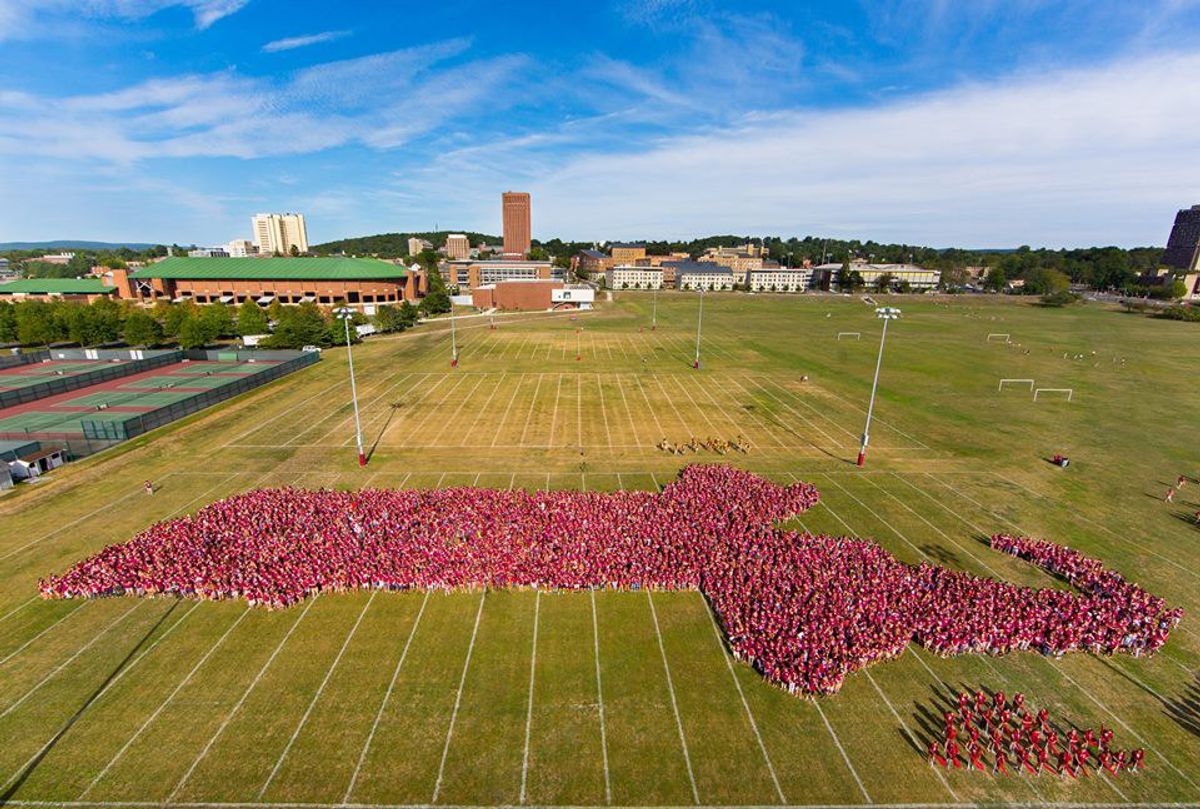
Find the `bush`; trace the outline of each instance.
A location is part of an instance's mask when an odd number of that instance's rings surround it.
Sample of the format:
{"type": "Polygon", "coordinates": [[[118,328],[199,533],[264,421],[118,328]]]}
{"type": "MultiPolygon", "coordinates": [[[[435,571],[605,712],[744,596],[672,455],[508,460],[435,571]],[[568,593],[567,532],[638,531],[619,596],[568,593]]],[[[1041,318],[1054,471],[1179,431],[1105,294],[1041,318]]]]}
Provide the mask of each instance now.
{"type": "Polygon", "coordinates": [[[1200,322],[1200,309],[1193,306],[1170,306],[1155,315],[1159,318],[1192,322],[1200,322]]]}
{"type": "Polygon", "coordinates": [[[1074,303],[1079,300],[1079,296],[1065,290],[1059,290],[1041,296],[1040,301],[1043,306],[1050,307],[1063,307],[1074,303]]]}

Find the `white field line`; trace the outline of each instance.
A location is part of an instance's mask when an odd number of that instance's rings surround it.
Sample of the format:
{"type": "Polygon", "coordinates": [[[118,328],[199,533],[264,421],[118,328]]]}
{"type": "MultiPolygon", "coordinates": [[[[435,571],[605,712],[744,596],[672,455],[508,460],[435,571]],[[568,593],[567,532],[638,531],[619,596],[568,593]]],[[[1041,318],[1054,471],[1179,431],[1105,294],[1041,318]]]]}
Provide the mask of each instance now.
{"type": "MultiPolygon", "coordinates": [[[[689,377],[688,379],[696,384],[697,389],[702,392],[713,406],[719,413],[721,418],[728,422],[725,428],[734,427],[737,423],[737,419],[732,417],[721,404],[717,402],[700,379],[689,377]]],[[[704,405],[700,404],[697,398],[692,395],[687,386],[677,375],[673,375],[674,380],[694,407],[698,409],[718,437],[722,429],[709,417],[704,405]]]]}
{"type": "Polygon", "coordinates": [[[508,485],[508,490],[511,491],[515,484],[515,472],[510,475],[510,481],[508,485]]]}
{"type": "Polygon", "coordinates": [[[539,373],[535,389],[525,421],[520,440],[520,445],[524,446],[526,437],[535,408],[543,379],[543,374],[539,373]]]}
{"type": "MultiPolygon", "coordinates": [[[[895,719],[899,724],[904,733],[919,750],[919,743],[886,695],[871,674],[867,667],[862,670],[879,696],[884,702],[895,719]]],[[[958,801],[958,796],[951,787],[942,772],[937,768],[932,768],[953,801],[958,801]]]]}
{"type": "MultiPolygon", "coordinates": [[[[412,427],[411,433],[415,435],[424,435],[425,424],[433,417],[441,412],[443,406],[455,392],[470,375],[466,374],[457,375],[455,383],[446,390],[438,401],[431,405],[426,405],[425,401],[432,390],[439,386],[446,378],[451,376],[447,374],[423,395],[421,400],[417,403],[416,407],[425,409],[426,411],[418,423],[412,427]]],[[[388,427],[389,432],[395,425],[388,427]]]]}
{"type": "Polygon", "coordinates": [[[653,472],[651,472],[650,475],[656,491],[661,491],[662,488],[658,481],[653,472]]]}
{"type": "Polygon", "coordinates": [[[83,800],[92,789],[97,785],[151,724],[155,721],[174,699],[190,682],[196,673],[209,659],[249,613],[250,608],[248,604],[217,640],[201,657],[168,695],[94,777],[76,799],[83,800]]]}
{"type": "MultiPolygon", "coordinates": [[[[781,448],[787,449],[788,445],[780,439],[778,428],[773,427],[765,416],[758,413],[756,409],[744,410],[745,414],[756,421],[760,426],[765,434],[781,448]]],[[[738,385],[738,388],[744,393],[751,398],[750,404],[754,406],[753,397],[744,387],[738,385]]],[[[718,390],[728,393],[728,389],[724,389],[718,386],[718,390]]],[[[710,400],[716,401],[712,394],[708,393],[710,400]]],[[[736,385],[736,381],[731,378],[729,381],[736,385]]],[[[809,439],[811,446],[817,445],[809,439]]],[[[736,416],[733,423],[737,423],[736,416]]]]}
{"type": "Polygon", "coordinates": [[[283,417],[288,415],[312,401],[325,396],[340,386],[345,384],[344,380],[339,380],[309,396],[263,422],[257,422],[251,427],[235,435],[223,444],[213,450],[212,454],[216,454],[257,431],[264,429],[269,425],[283,417]]]}
{"type": "MultiPolygon", "coordinates": [[[[410,372],[398,372],[383,379],[370,386],[364,393],[362,397],[364,410],[370,407],[394,387],[401,384],[414,374],[410,372]],[[384,388],[384,392],[378,395],[374,395],[380,388],[384,388]],[[393,384],[388,384],[398,377],[400,378],[393,384]]],[[[285,445],[289,445],[298,440],[307,433],[316,429],[325,422],[338,414],[338,409],[332,409],[324,415],[310,424],[290,438],[285,445]]],[[[353,419],[353,410],[344,415],[335,425],[322,435],[328,435],[353,419]]]]}
{"type": "Polygon", "coordinates": [[[379,590],[373,590],[356,621],[348,633],[313,697],[276,762],[270,774],[257,793],[257,799],[261,800],[281,768],[285,760],[332,677],[346,650],[353,639],[379,590]]]}
{"type": "Polygon", "coordinates": [[[852,763],[836,732],[825,715],[818,699],[814,703],[822,720],[825,725],[842,757],[845,764],[853,777],[865,800],[869,804],[874,804],[864,784],[852,763]]]}
{"type": "Polygon", "coordinates": [[[549,435],[547,444],[554,447],[554,439],[560,404],[561,396],[563,375],[560,373],[558,377],[549,435]]]}
{"type": "Polygon", "coordinates": [[[593,640],[596,683],[601,741],[605,791],[605,804],[611,804],[612,800],[607,745],[606,722],[602,683],[597,614],[594,589],[590,591],[593,631],[593,640]]]}
{"type": "MultiPolygon", "coordinates": [[[[813,418],[821,419],[847,435],[851,440],[857,440],[857,436],[828,415],[805,400],[801,395],[768,377],[765,377],[767,382],[814,414],[813,418]]],[[[786,400],[782,397],[772,393],[768,387],[756,378],[747,377],[751,382],[778,401],[791,409],[800,416],[799,412],[789,406],[786,400]]],[[[812,426],[816,427],[815,421],[812,426]]]]}
{"type": "Polygon", "coordinates": [[[105,635],[121,623],[144,602],[138,599],[135,603],[111,624],[103,630],[96,634],[82,647],[53,669],[16,701],[7,706],[0,715],[0,720],[6,717],[15,710],[59,672],[71,663],[85,652],[105,635]]]}
{"type": "Polygon", "coordinates": [[[623,359],[628,360],[629,356],[627,352],[619,335],[616,338],[616,344],[622,355],[623,359]]]}
{"type": "MultiPolygon", "coordinates": [[[[403,382],[414,376],[418,377],[399,395],[399,399],[403,399],[428,380],[433,374],[425,372],[418,374],[414,373],[406,376],[394,385],[390,386],[379,396],[364,405],[364,411],[372,410],[374,405],[385,398],[389,398],[392,391],[403,382]]],[[[384,407],[378,412],[368,412],[363,420],[363,428],[365,432],[370,430],[377,424],[382,421],[386,422],[387,417],[391,410],[390,403],[385,403],[384,407]]],[[[318,439],[318,443],[350,423],[352,416],[348,419],[344,419],[337,425],[323,434],[318,439]]],[[[442,374],[443,382],[446,375],[442,374]]]]}
{"type": "Polygon", "coordinates": [[[701,805],[682,723],[677,704],[676,696],[657,615],[653,602],[651,591],[646,588],[646,592],[655,629],[663,664],[676,725],[695,805],[701,805]]]}
{"type": "Polygon", "coordinates": [[[675,414],[677,419],[689,436],[695,436],[695,431],[693,425],[686,420],[674,402],[674,398],[667,392],[659,374],[654,374],[652,378],[659,388],[661,393],[668,403],[671,409],[675,414]]]}
{"type": "MultiPolygon", "coordinates": [[[[885,420],[873,414],[872,421],[873,424],[877,423],[916,444],[919,448],[927,450],[932,448],[913,436],[899,429],[885,420]]],[[[866,411],[859,405],[845,398],[826,388],[822,388],[822,392],[842,402],[847,406],[857,411],[865,416],[866,411]]]]}
{"type": "Polygon", "coordinates": [[[213,746],[224,732],[226,728],[257,686],[319,596],[308,599],[308,602],[263,664],[251,683],[246,688],[235,703],[226,714],[220,724],[191,763],[187,770],[179,780],[166,800],[166,804],[171,804],[197,768],[207,756],[213,746]]]}
{"type": "Polygon", "coordinates": [[[483,382],[487,376],[479,375],[475,385],[461,397],[459,404],[448,418],[445,418],[442,427],[429,433],[429,443],[436,446],[440,445],[441,440],[443,435],[447,430],[451,430],[451,438],[459,415],[483,382]]]}
{"type": "Polygon", "coordinates": [[[651,404],[638,376],[633,376],[633,381],[641,395],[658,429],[660,435],[665,436],[666,434],[654,408],[651,404]]]}
{"type": "MultiPolygon", "coordinates": [[[[856,497],[847,489],[831,477],[830,482],[849,497],[861,506],[883,525],[926,560],[936,564],[936,560],[932,559],[929,554],[911,542],[908,538],[872,509],[856,497]]],[[[836,516],[832,509],[822,500],[820,505],[824,505],[836,516]]],[[[844,525],[849,529],[849,525],[843,521],[844,525]]]]}
{"type": "Polygon", "coordinates": [[[495,447],[506,423],[513,404],[522,386],[525,382],[527,374],[522,372],[520,377],[515,386],[512,394],[506,406],[503,414],[500,420],[496,422],[493,429],[494,431],[491,447],[495,447]]]}
{"type": "Polygon", "coordinates": [[[0,624],[6,621],[14,615],[39,600],[39,596],[35,595],[3,615],[0,619],[0,624]]]}
{"type": "Polygon", "coordinates": [[[596,372],[595,376],[599,398],[600,408],[602,416],[609,449],[613,447],[612,435],[609,422],[607,415],[607,405],[605,399],[600,375],[596,372]]]}
{"type": "Polygon", "coordinates": [[[780,804],[787,805],[787,799],[784,793],[753,714],[744,693],[723,640],[710,604],[703,594],[698,592],[698,596],[701,600],[708,615],[713,629],[714,637],[720,653],[726,664],[743,706],[748,720],[772,780],[780,804]]]}
{"type": "MultiPolygon", "coordinates": [[[[116,674],[95,696],[86,707],[94,705],[131,670],[139,664],[160,642],[164,640],[201,604],[197,601],[156,640],[116,674]]],[[[12,773],[0,787],[0,792],[7,790],[14,781],[27,771],[30,766],[41,758],[49,747],[54,743],[67,728],[66,723],[20,767],[12,773]]],[[[68,724],[73,720],[67,719],[68,724]]]]}
{"type": "Polygon", "coordinates": [[[394,669],[387,689],[373,720],[370,730],[358,757],[356,765],[344,794],[342,804],[348,804],[355,788],[363,766],[383,715],[391,697],[432,591],[426,590],[418,613],[411,628],[400,656],[394,669]]]}
{"type": "Polygon", "coordinates": [[[470,426],[463,433],[463,438],[461,444],[464,444],[473,433],[477,427],[481,417],[485,412],[491,415],[490,404],[508,376],[507,372],[502,372],[496,384],[481,407],[477,409],[477,413],[470,426]]]}
{"type": "Polygon", "coordinates": [[[519,799],[519,803],[526,804],[527,783],[534,695],[535,677],[537,662],[537,651],[538,629],[540,610],[540,589],[535,596],[535,610],[531,657],[529,684],[522,765],[519,799]]]}
{"type": "MultiPolygon", "coordinates": [[[[766,395],[780,404],[805,423],[825,437],[830,443],[831,448],[839,447],[838,439],[836,439],[823,429],[809,417],[797,410],[752,377],[747,377],[747,381],[759,388],[766,395]]],[[[834,424],[842,431],[854,437],[846,430],[839,425],[834,424]]],[[[730,378],[734,383],[741,386],[740,381],[730,378]]]]}
{"type": "Polygon", "coordinates": [[[481,596],[467,652],[464,663],[440,761],[434,789],[430,803],[436,805],[441,790],[448,753],[452,742],[454,729],[471,660],[486,597],[486,589],[481,596]]]}
{"type": "MultiPolygon", "coordinates": [[[[388,424],[393,410],[389,402],[377,412],[369,413],[362,422],[362,430],[364,437],[364,443],[384,444],[387,436],[396,425],[388,424]],[[382,424],[386,428],[373,440],[369,435],[375,430],[376,426],[382,424]]],[[[339,429],[346,429],[348,436],[339,442],[338,446],[349,447],[354,440],[350,430],[351,420],[345,418],[343,422],[331,429],[317,439],[318,444],[329,438],[339,429]]],[[[423,406],[425,399],[443,383],[451,375],[442,373],[437,382],[419,394],[417,401],[412,404],[415,409],[423,406]]],[[[400,394],[399,401],[427,382],[432,373],[424,373],[400,394]]],[[[290,446],[300,447],[308,445],[298,443],[290,446]]]]}
{"type": "Polygon", "coordinates": [[[636,444],[641,445],[642,440],[638,433],[634,416],[630,407],[624,387],[621,381],[621,376],[618,374],[613,376],[621,395],[622,401],[630,422],[631,428],[634,438],[636,444]]]}
{"type": "Polygon", "coordinates": [[[0,666],[2,666],[10,660],[18,655],[29,646],[48,633],[57,626],[90,602],[89,600],[82,600],[76,604],[62,616],[31,638],[23,643],[16,649],[0,660],[0,666]]]}
{"type": "Polygon", "coordinates": [[[582,412],[582,374],[576,376],[577,382],[576,400],[577,408],[577,436],[579,445],[583,446],[584,442],[582,412]]]}
{"type": "Polygon", "coordinates": [[[442,488],[442,484],[445,478],[449,473],[443,472],[434,487],[436,489],[442,488]]]}

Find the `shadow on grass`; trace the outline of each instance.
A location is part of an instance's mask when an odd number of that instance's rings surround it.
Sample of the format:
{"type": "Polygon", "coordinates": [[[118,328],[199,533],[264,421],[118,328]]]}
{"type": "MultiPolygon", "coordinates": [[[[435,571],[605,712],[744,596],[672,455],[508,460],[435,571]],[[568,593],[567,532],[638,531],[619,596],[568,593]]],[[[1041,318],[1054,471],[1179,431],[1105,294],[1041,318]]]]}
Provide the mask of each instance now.
{"type": "Polygon", "coordinates": [[[1182,729],[1193,736],[1200,737],[1200,674],[1192,671],[1192,679],[1178,696],[1171,698],[1164,697],[1133,678],[1108,659],[1099,658],[1104,665],[1160,704],[1166,715],[1182,729]]]}
{"type": "Polygon", "coordinates": [[[0,806],[7,804],[14,795],[54,749],[57,744],[79,719],[129,664],[132,659],[175,610],[181,602],[178,598],[165,613],[152,625],[141,639],[130,650],[54,735],[17,773],[9,786],[0,795],[0,806]]]}
{"type": "Polygon", "coordinates": [[[372,443],[366,455],[368,461],[372,458],[379,444],[386,432],[399,407],[399,403],[394,403],[389,406],[388,416],[372,443]]]}

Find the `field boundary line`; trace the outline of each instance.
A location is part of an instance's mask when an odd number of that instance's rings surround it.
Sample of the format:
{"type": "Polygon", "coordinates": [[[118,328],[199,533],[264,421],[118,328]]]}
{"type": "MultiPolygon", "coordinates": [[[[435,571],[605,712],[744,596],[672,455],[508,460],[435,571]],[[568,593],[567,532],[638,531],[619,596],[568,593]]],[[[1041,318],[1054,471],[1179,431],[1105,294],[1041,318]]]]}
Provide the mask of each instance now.
{"type": "Polygon", "coordinates": [[[338,666],[346,650],[356,634],[371,605],[379,591],[374,589],[354,624],[348,633],[313,697],[310,702],[268,777],[257,793],[257,798],[261,800],[281,768],[285,760],[332,677],[338,666]]]}
{"type": "MultiPolygon", "coordinates": [[[[910,741],[919,749],[920,745],[916,738],[909,729],[907,724],[900,716],[889,699],[872,676],[868,668],[861,669],[880,697],[884,702],[910,741]]],[[[935,773],[953,800],[957,803],[959,799],[942,772],[938,768],[933,768],[935,773]]]]}
{"type": "Polygon", "coordinates": [[[62,616],[31,638],[27,640],[16,649],[0,660],[0,666],[2,666],[10,660],[18,655],[29,646],[45,635],[69,617],[77,612],[92,601],[88,599],[83,599],[69,610],[62,616]]]}
{"type": "Polygon", "coordinates": [[[376,713],[344,795],[342,804],[347,805],[356,785],[362,768],[387,705],[394,690],[395,686],[431,594],[432,590],[427,588],[418,613],[410,630],[401,654],[393,671],[388,687],[376,713]]]}
{"type": "Polygon", "coordinates": [[[83,799],[104,777],[143,733],[158,717],[191,680],[196,673],[211,657],[229,636],[241,623],[249,613],[250,608],[248,604],[238,616],[192,667],[185,676],[133,734],[111,758],[79,795],[78,799],[83,799]]]}
{"type": "Polygon", "coordinates": [[[39,596],[34,595],[16,607],[10,610],[1,617],[0,618],[0,623],[3,623],[16,614],[35,602],[39,600],[39,596]]]}
{"type": "Polygon", "coordinates": [[[481,618],[488,590],[484,589],[481,595],[470,640],[461,675],[443,749],[432,797],[430,803],[436,804],[441,790],[446,762],[453,736],[454,729],[471,660],[481,618]]]}
{"type": "Polygon", "coordinates": [[[755,719],[736,674],[715,619],[709,602],[701,592],[697,591],[697,595],[702,601],[711,623],[718,648],[733,681],[746,713],[747,718],[766,764],[781,805],[787,805],[787,799],[783,791],[775,769],[769,755],[755,719]]]}
{"type": "Polygon", "coordinates": [[[605,804],[612,804],[611,786],[607,746],[606,722],[602,683],[597,613],[594,588],[590,592],[593,632],[594,657],[600,729],[605,790],[605,804]]]}
{"type": "Polygon", "coordinates": [[[238,700],[229,710],[218,727],[175,786],[166,800],[167,805],[173,803],[175,798],[200,764],[206,757],[212,747],[220,737],[254,690],[294,632],[318,598],[319,594],[308,601],[304,609],[299,614],[238,700]]]}
{"type": "Polygon", "coordinates": [[[653,602],[651,590],[646,588],[646,592],[655,629],[663,664],[676,725],[686,766],[695,805],[701,805],[682,723],[678,708],[677,701],[664,644],[656,611],[653,602]]]}
{"type": "Polygon", "coordinates": [[[817,711],[831,736],[841,755],[843,760],[853,777],[868,804],[874,803],[834,729],[830,723],[820,705],[819,701],[814,701],[817,711]]]}
{"type": "Polygon", "coordinates": [[[528,697],[527,706],[519,800],[521,804],[526,804],[526,793],[534,696],[535,678],[537,659],[538,626],[540,614],[540,598],[541,592],[539,588],[535,596],[535,609],[528,697]]]}

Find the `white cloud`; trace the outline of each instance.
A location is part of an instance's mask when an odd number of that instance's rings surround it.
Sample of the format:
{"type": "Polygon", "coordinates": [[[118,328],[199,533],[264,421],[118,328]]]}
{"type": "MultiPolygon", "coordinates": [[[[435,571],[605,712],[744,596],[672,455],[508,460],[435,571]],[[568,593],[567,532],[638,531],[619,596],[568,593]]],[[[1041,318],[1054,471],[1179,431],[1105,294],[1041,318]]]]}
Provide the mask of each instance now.
{"type": "Polygon", "coordinates": [[[332,41],[343,38],[349,35],[350,31],[327,31],[320,33],[279,39],[266,43],[262,48],[263,52],[271,53],[284,51],[332,41]]]}
{"type": "Polygon", "coordinates": [[[0,41],[8,39],[33,39],[52,34],[61,20],[79,17],[98,20],[114,19],[121,20],[141,20],[167,8],[182,7],[191,11],[195,26],[203,31],[221,19],[235,13],[248,4],[251,0],[0,0],[0,41]]]}

